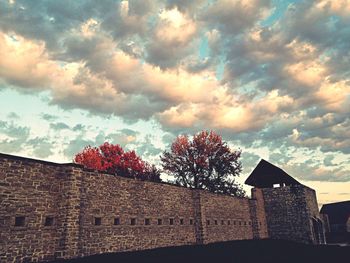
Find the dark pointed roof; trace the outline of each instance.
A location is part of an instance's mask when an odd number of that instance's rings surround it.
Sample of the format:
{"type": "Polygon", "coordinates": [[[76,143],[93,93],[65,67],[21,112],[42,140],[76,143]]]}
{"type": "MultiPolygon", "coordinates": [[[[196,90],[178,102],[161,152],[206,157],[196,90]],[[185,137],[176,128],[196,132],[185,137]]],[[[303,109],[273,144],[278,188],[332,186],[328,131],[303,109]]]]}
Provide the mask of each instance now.
{"type": "Polygon", "coordinates": [[[329,219],[330,224],[346,224],[347,221],[350,216],[350,201],[345,201],[341,202],[327,204],[324,204],[321,209],[320,213],[325,214],[327,214],[329,219]]]}
{"type": "Polygon", "coordinates": [[[300,183],[280,168],[270,163],[263,159],[259,163],[246,180],[245,184],[261,188],[266,188],[273,187],[274,184],[281,184],[283,183],[287,185],[295,185],[300,183]]]}

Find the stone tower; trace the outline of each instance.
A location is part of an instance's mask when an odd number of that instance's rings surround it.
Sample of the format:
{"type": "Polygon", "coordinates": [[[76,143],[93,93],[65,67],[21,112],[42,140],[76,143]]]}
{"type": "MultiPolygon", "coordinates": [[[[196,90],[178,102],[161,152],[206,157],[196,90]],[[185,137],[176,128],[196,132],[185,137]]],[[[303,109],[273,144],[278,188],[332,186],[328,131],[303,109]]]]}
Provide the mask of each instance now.
{"type": "Polygon", "coordinates": [[[266,215],[266,221],[268,234],[269,238],[289,240],[307,243],[317,244],[321,244],[325,243],[324,226],[319,212],[315,190],[303,185],[289,175],[283,170],[262,159],[247,179],[245,183],[254,187],[253,192],[259,192],[259,198],[262,198],[266,215]]]}

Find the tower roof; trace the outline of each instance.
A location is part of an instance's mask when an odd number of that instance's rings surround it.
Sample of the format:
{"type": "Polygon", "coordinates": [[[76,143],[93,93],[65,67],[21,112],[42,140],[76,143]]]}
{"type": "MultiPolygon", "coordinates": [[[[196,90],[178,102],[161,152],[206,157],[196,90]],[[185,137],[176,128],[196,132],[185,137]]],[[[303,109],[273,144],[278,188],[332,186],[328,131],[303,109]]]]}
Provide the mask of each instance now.
{"type": "Polygon", "coordinates": [[[300,185],[300,183],[280,168],[274,165],[263,159],[259,163],[251,173],[247,179],[246,178],[245,184],[261,188],[266,188],[273,187],[274,184],[278,184],[295,185],[300,185]]]}

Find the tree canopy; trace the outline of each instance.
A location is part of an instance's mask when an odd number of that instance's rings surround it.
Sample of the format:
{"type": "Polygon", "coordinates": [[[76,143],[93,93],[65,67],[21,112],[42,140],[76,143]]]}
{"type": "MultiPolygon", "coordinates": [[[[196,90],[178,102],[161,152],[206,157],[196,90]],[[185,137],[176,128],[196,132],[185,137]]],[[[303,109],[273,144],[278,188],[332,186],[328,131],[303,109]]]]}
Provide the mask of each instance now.
{"type": "Polygon", "coordinates": [[[76,154],[74,158],[74,162],[82,165],[87,168],[101,171],[105,171],[109,173],[115,174],[126,177],[157,182],[161,181],[160,177],[160,173],[154,165],[151,165],[145,161],[144,161],[133,151],[124,151],[122,147],[118,144],[114,145],[107,142],[97,147],[86,146],[81,152],[76,154]]]}
{"type": "Polygon", "coordinates": [[[221,136],[212,131],[203,131],[193,136],[192,140],[186,135],[178,136],[172,144],[170,151],[164,151],[161,157],[162,166],[164,171],[174,176],[176,183],[183,186],[198,189],[206,189],[213,192],[228,194],[236,196],[244,196],[245,192],[241,186],[235,182],[235,177],[239,175],[242,169],[241,163],[239,159],[241,156],[241,151],[233,151],[228,147],[227,143],[223,141],[221,136]]]}

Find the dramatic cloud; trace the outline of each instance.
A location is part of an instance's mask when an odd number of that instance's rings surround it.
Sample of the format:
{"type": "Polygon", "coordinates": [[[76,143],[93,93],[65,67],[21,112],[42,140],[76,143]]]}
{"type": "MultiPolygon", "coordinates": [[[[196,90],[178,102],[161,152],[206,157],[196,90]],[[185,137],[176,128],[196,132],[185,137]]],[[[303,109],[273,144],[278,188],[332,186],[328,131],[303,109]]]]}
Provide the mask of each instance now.
{"type": "Polygon", "coordinates": [[[40,108],[27,118],[22,108],[3,111],[0,127],[0,151],[13,153],[26,151],[41,158],[59,158],[69,160],[87,144],[97,145],[107,140],[133,149],[155,162],[158,155],[180,133],[192,134],[203,129],[215,129],[235,148],[242,147],[244,172],[248,174],[261,157],[271,160],[302,180],[345,182],[350,181],[350,129],[350,0],[299,1],[239,0],[225,1],[191,1],[177,0],[157,1],[127,0],[118,1],[0,1],[0,91],[9,90],[36,97],[47,105],[47,112],[40,108]],[[62,116],[62,110],[68,111],[67,117],[62,116]],[[77,115],[78,110],[89,115],[77,115]],[[94,117],[97,124],[88,120],[94,117]]]}

